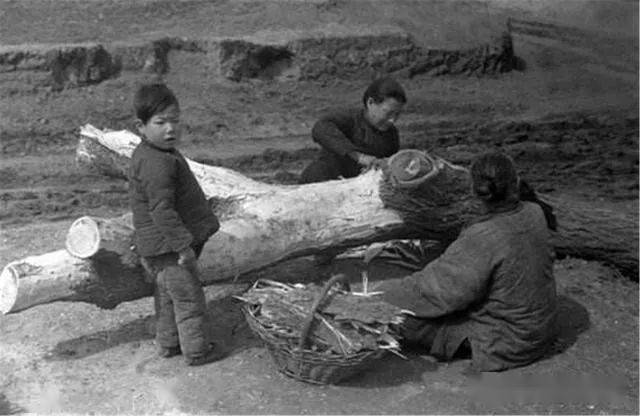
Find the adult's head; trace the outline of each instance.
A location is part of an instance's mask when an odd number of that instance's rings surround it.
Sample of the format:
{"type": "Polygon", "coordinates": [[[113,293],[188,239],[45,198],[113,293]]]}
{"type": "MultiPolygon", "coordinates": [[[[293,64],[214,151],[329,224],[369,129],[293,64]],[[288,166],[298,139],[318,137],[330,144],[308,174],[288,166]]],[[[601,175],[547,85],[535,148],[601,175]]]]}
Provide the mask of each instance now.
{"type": "Polygon", "coordinates": [[[474,194],[489,208],[498,207],[509,205],[518,201],[518,185],[519,179],[513,162],[511,158],[502,152],[488,152],[477,157],[472,164],[471,169],[472,185],[474,194]]]}
{"type": "Polygon", "coordinates": [[[399,83],[392,78],[388,77],[384,77],[375,80],[367,88],[362,98],[365,109],[365,115],[368,121],[378,130],[385,131],[389,129],[397,120],[407,100],[405,91],[399,83]]]}
{"type": "Polygon", "coordinates": [[[165,149],[170,149],[176,146],[181,138],[180,115],[180,110],[178,101],[174,93],[164,84],[156,83],[154,84],[146,84],[139,87],[134,96],[134,109],[136,117],[136,126],[141,135],[147,140],[158,147],[165,149]]]}

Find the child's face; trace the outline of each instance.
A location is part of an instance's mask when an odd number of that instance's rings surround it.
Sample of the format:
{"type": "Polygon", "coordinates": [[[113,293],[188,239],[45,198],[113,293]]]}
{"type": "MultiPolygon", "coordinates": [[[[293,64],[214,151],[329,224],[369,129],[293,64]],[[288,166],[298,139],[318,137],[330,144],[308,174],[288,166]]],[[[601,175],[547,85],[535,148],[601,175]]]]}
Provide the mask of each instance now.
{"type": "Polygon", "coordinates": [[[139,132],[150,142],[156,146],[163,149],[172,149],[177,146],[181,138],[180,111],[177,106],[171,105],[164,110],[155,114],[144,124],[141,120],[137,120],[137,127],[139,132]]]}
{"type": "Polygon", "coordinates": [[[366,106],[367,120],[377,129],[381,131],[387,131],[398,119],[404,106],[405,105],[394,98],[388,97],[378,104],[370,97],[367,101],[366,106]]]}

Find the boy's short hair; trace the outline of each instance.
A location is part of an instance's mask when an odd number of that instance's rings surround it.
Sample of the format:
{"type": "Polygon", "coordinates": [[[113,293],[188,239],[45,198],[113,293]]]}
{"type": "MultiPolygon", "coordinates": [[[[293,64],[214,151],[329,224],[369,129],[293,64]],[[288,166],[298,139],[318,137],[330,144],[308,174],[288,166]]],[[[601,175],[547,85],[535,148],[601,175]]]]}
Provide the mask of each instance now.
{"type": "Polygon", "coordinates": [[[141,85],[136,92],[134,98],[134,110],[137,118],[144,124],[145,124],[156,114],[164,110],[172,105],[179,106],[178,100],[175,95],[165,84],[159,83],[141,85]]]}
{"type": "Polygon", "coordinates": [[[375,103],[380,103],[388,98],[392,98],[403,104],[407,102],[406,94],[402,86],[394,79],[390,77],[383,77],[375,80],[368,86],[363,96],[363,103],[365,106],[369,98],[372,98],[375,103]]]}

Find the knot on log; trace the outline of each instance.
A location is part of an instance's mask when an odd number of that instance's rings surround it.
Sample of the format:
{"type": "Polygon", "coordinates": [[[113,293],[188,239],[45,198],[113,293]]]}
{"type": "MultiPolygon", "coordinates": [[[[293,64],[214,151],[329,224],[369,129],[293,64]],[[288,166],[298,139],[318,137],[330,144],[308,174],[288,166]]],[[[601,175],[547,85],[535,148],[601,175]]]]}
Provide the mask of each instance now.
{"type": "Polygon", "coordinates": [[[405,189],[414,189],[418,188],[429,179],[438,174],[439,169],[432,157],[427,152],[411,149],[404,149],[390,157],[387,165],[389,178],[395,187],[405,189]]]}
{"type": "Polygon", "coordinates": [[[390,158],[388,164],[384,170],[380,186],[380,196],[385,208],[389,208],[398,212],[404,222],[412,228],[416,236],[450,240],[456,235],[468,220],[480,212],[480,204],[471,194],[471,180],[469,172],[465,169],[451,164],[440,158],[432,156],[423,151],[407,149],[399,152],[390,158]]]}

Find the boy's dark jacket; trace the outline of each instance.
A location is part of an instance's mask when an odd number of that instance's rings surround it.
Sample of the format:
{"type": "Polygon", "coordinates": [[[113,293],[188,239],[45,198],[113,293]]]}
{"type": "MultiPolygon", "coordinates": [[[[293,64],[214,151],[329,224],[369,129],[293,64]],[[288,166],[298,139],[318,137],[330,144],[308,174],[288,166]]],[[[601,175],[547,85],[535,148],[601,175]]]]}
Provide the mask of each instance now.
{"type": "Polygon", "coordinates": [[[396,127],[392,125],[387,131],[380,131],[376,129],[366,120],[363,109],[341,109],[333,112],[320,119],[314,126],[312,130],[312,139],[323,147],[321,158],[332,159],[334,165],[339,166],[343,177],[355,177],[361,172],[361,166],[347,155],[351,152],[355,151],[381,158],[388,157],[399,151],[399,136],[396,127]]]}
{"type": "Polygon", "coordinates": [[[133,152],[129,170],[129,193],[135,231],[135,243],[138,254],[147,257],[172,252],[176,252],[199,243],[203,243],[219,229],[219,222],[212,210],[201,188],[183,156],[176,150],[162,150],[143,139],[133,152]]]}

